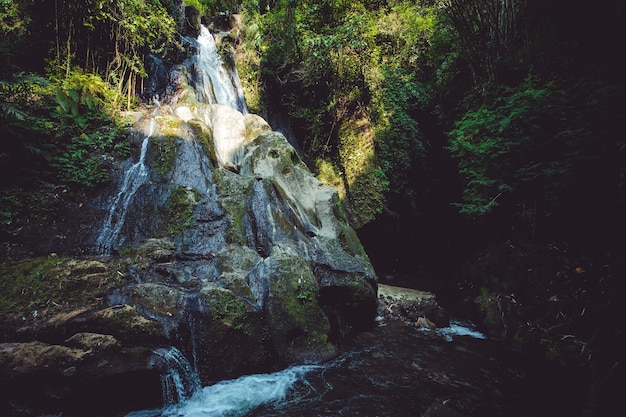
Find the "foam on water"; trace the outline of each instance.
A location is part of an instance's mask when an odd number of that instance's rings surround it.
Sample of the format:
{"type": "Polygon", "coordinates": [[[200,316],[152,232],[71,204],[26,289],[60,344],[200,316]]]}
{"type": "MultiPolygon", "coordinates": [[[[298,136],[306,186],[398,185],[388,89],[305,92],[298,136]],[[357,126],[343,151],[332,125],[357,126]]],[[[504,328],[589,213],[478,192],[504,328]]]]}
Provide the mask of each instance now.
{"type": "Polygon", "coordinates": [[[448,341],[452,341],[455,336],[467,336],[480,339],[486,339],[486,336],[482,333],[476,330],[475,331],[475,327],[472,323],[465,321],[459,321],[451,320],[449,327],[441,328],[436,330],[436,333],[444,337],[448,341]]]}
{"type": "Polygon", "coordinates": [[[243,416],[260,405],[278,403],[286,401],[293,385],[310,371],[320,366],[304,365],[287,368],[279,372],[266,374],[257,374],[245,376],[232,380],[222,381],[213,385],[205,387],[198,391],[190,398],[179,403],[157,410],[146,410],[129,413],[126,417],[234,417],[243,416]]]}

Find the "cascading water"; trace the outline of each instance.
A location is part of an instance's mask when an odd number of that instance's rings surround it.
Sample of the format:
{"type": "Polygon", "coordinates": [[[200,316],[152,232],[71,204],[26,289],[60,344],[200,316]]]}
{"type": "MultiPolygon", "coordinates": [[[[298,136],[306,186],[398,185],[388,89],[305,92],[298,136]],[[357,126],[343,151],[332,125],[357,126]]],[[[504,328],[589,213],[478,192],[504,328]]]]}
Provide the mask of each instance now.
{"type": "Polygon", "coordinates": [[[245,114],[247,110],[243,92],[235,69],[230,70],[226,69],[220,56],[213,36],[205,26],[202,26],[197,42],[199,47],[197,63],[199,68],[201,77],[196,86],[196,93],[200,101],[209,104],[221,104],[226,105],[245,114]]]}
{"type": "Polygon", "coordinates": [[[102,255],[110,255],[113,247],[120,243],[120,234],[128,212],[128,208],[132,201],[135,194],[141,185],[147,181],[148,177],[148,171],[145,162],[149,141],[154,132],[156,123],[154,119],[150,119],[148,133],[142,143],[140,155],[138,161],[129,168],[126,172],[119,191],[113,201],[96,242],[97,251],[102,255]]]}
{"type": "MultiPolygon", "coordinates": [[[[489,376],[488,366],[493,366],[494,359],[484,353],[498,343],[487,340],[470,322],[453,321],[450,327],[432,331],[408,327],[404,324],[385,323],[370,330],[376,337],[370,334],[363,339],[367,345],[347,352],[323,365],[292,366],[274,373],[248,375],[201,388],[191,394],[185,392],[185,384],[178,384],[179,376],[172,378],[164,388],[179,387],[181,394],[167,395],[166,406],[160,409],[134,411],[125,417],[259,417],[300,416],[305,417],[362,415],[367,416],[402,416],[429,415],[415,410],[424,410],[431,398],[441,401],[442,393],[448,393],[442,398],[467,397],[470,404],[484,400],[483,395],[502,383],[489,376]],[[473,379],[484,378],[485,387],[477,387],[465,380],[469,377],[473,379]],[[465,357],[456,368],[454,358],[460,355],[465,357]],[[182,398],[177,402],[170,401],[176,398],[182,398]]],[[[171,357],[173,370],[167,373],[182,376],[191,370],[189,364],[180,366],[177,350],[164,351],[163,356],[171,357]]],[[[487,401],[487,408],[492,404],[487,401]]]]}
{"type": "MultiPolygon", "coordinates": [[[[220,56],[213,36],[206,27],[202,25],[200,34],[196,42],[198,49],[196,60],[196,70],[198,74],[194,84],[199,101],[210,104],[221,104],[232,108],[244,114],[248,112],[242,88],[235,68],[230,69],[225,66],[220,56]]],[[[119,191],[113,201],[96,242],[96,251],[102,255],[110,255],[112,250],[123,242],[124,238],[121,234],[127,215],[128,209],[138,188],[147,181],[149,175],[145,162],[149,141],[155,131],[156,123],[155,118],[150,118],[149,132],[143,141],[139,160],[126,171],[119,191]]],[[[162,63],[155,57],[150,57],[152,64],[159,70],[153,70],[153,78],[156,77],[154,91],[150,90],[153,95],[153,101],[158,104],[160,85],[166,77],[163,73],[162,63]]]]}
{"type": "Polygon", "coordinates": [[[257,374],[245,376],[232,380],[222,381],[213,385],[202,388],[185,400],[159,410],[143,410],[130,413],[125,417],[178,417],[193,416],[216,417],[242,417],[261,405],[276,404],[284,403],[290,394],[295,394],[293,388],[299,382],[303,381],[308,373],[321,367],[312,365],[304,365],[291,367],[279,372],[268,374],[257,374]]]}
{"type": "Polygon", "coordinates": [[[190,364],[183,354],[176,347],[162,348],[154,350],[155,360],[162,362],[157,364],[165,369],[161,377],[163,395],[163,399],[166,406],[172,405],[188,399],[197,391],[201,388],[200,379],[198,375],[192,368],[190,364]]]}

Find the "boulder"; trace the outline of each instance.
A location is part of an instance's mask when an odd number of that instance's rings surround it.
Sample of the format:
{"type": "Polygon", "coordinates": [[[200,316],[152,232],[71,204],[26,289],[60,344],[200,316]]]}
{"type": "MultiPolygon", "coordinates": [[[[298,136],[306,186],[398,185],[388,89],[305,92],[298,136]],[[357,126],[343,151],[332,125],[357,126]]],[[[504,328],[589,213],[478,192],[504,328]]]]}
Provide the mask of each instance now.
{"type": "Polygon", "coordinates": [[[378,311],[379,317],[389,320],[399,320],[411,325],[432,329],[450,326],[449,312],[440,307],[436,300],[436,296],[432,293],[415,289],[379,284],[378,287],[378,294],[379,304],[378,311]]]}

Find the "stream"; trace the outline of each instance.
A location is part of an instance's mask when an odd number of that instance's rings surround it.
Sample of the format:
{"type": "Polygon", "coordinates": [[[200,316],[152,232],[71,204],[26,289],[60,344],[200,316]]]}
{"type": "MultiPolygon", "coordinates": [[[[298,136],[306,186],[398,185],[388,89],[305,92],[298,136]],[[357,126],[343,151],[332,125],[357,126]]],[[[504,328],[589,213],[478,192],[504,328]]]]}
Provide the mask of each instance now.
{"type": "Polygon", "coordinates": [[[535,385],[529,375],[529,365],[522,355],[506,347],[502,342],[491,340],[474,330],[471,323],[453,320],[450,327],[432,331],[418,328],[395,321],[378,320],[376,326],[357,334],[342,348],[342,353],[325,364],[296,366],[270,374],[249,375],[203,387],[185,400],[156,409],[130,412],[126,417],[265,417],[291,416],[308,417],[334,416],[399,417],[422,416],[436,417],[507,416],[511,417],[561,415],[568,409],[567,405],[550,401],[546,391],[540,384],[535,385]]]}

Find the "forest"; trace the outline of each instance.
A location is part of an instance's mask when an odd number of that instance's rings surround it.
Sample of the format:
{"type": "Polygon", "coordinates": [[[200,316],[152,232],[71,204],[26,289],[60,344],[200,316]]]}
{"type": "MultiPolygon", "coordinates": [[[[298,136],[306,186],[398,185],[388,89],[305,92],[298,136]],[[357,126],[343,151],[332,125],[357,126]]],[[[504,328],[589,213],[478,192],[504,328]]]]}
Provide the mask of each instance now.
{"type": "MultiPolygon", "coordinates": [[[[619,126],[626,108],[622,46],[626,3],[622,0],[603,0],[595,4],[558,0],[185,0],[184,5],[193,6],[204,16],[216,16],[237,31],[223,47],[225,57],[235,60],[250,113],[260,114],[275,128],[287,132],[307,165],[321,181],[338,189],[342,209],[357,232],[381,279],[390,278],[410,286],[435,292],[451,311],[474,316],[490,333],[540,357],[565,376],[585,380],[588,409],[599,413],[614,400],[623,370],[625,345],[620,302],[625,277],[626,137],[619,126]]],[[[105,161],[130,155],[126,132],[131,123],[126,115],[147,103],[143,99],[150,73],[149,56],[153,54],[173,63],[183,54],[180,29],[184,19],[180,0],[0,0],[0,242],[3,262],[43,254],[35,243],[65,203],[86,201],[112,178],[105,161]]]]}

